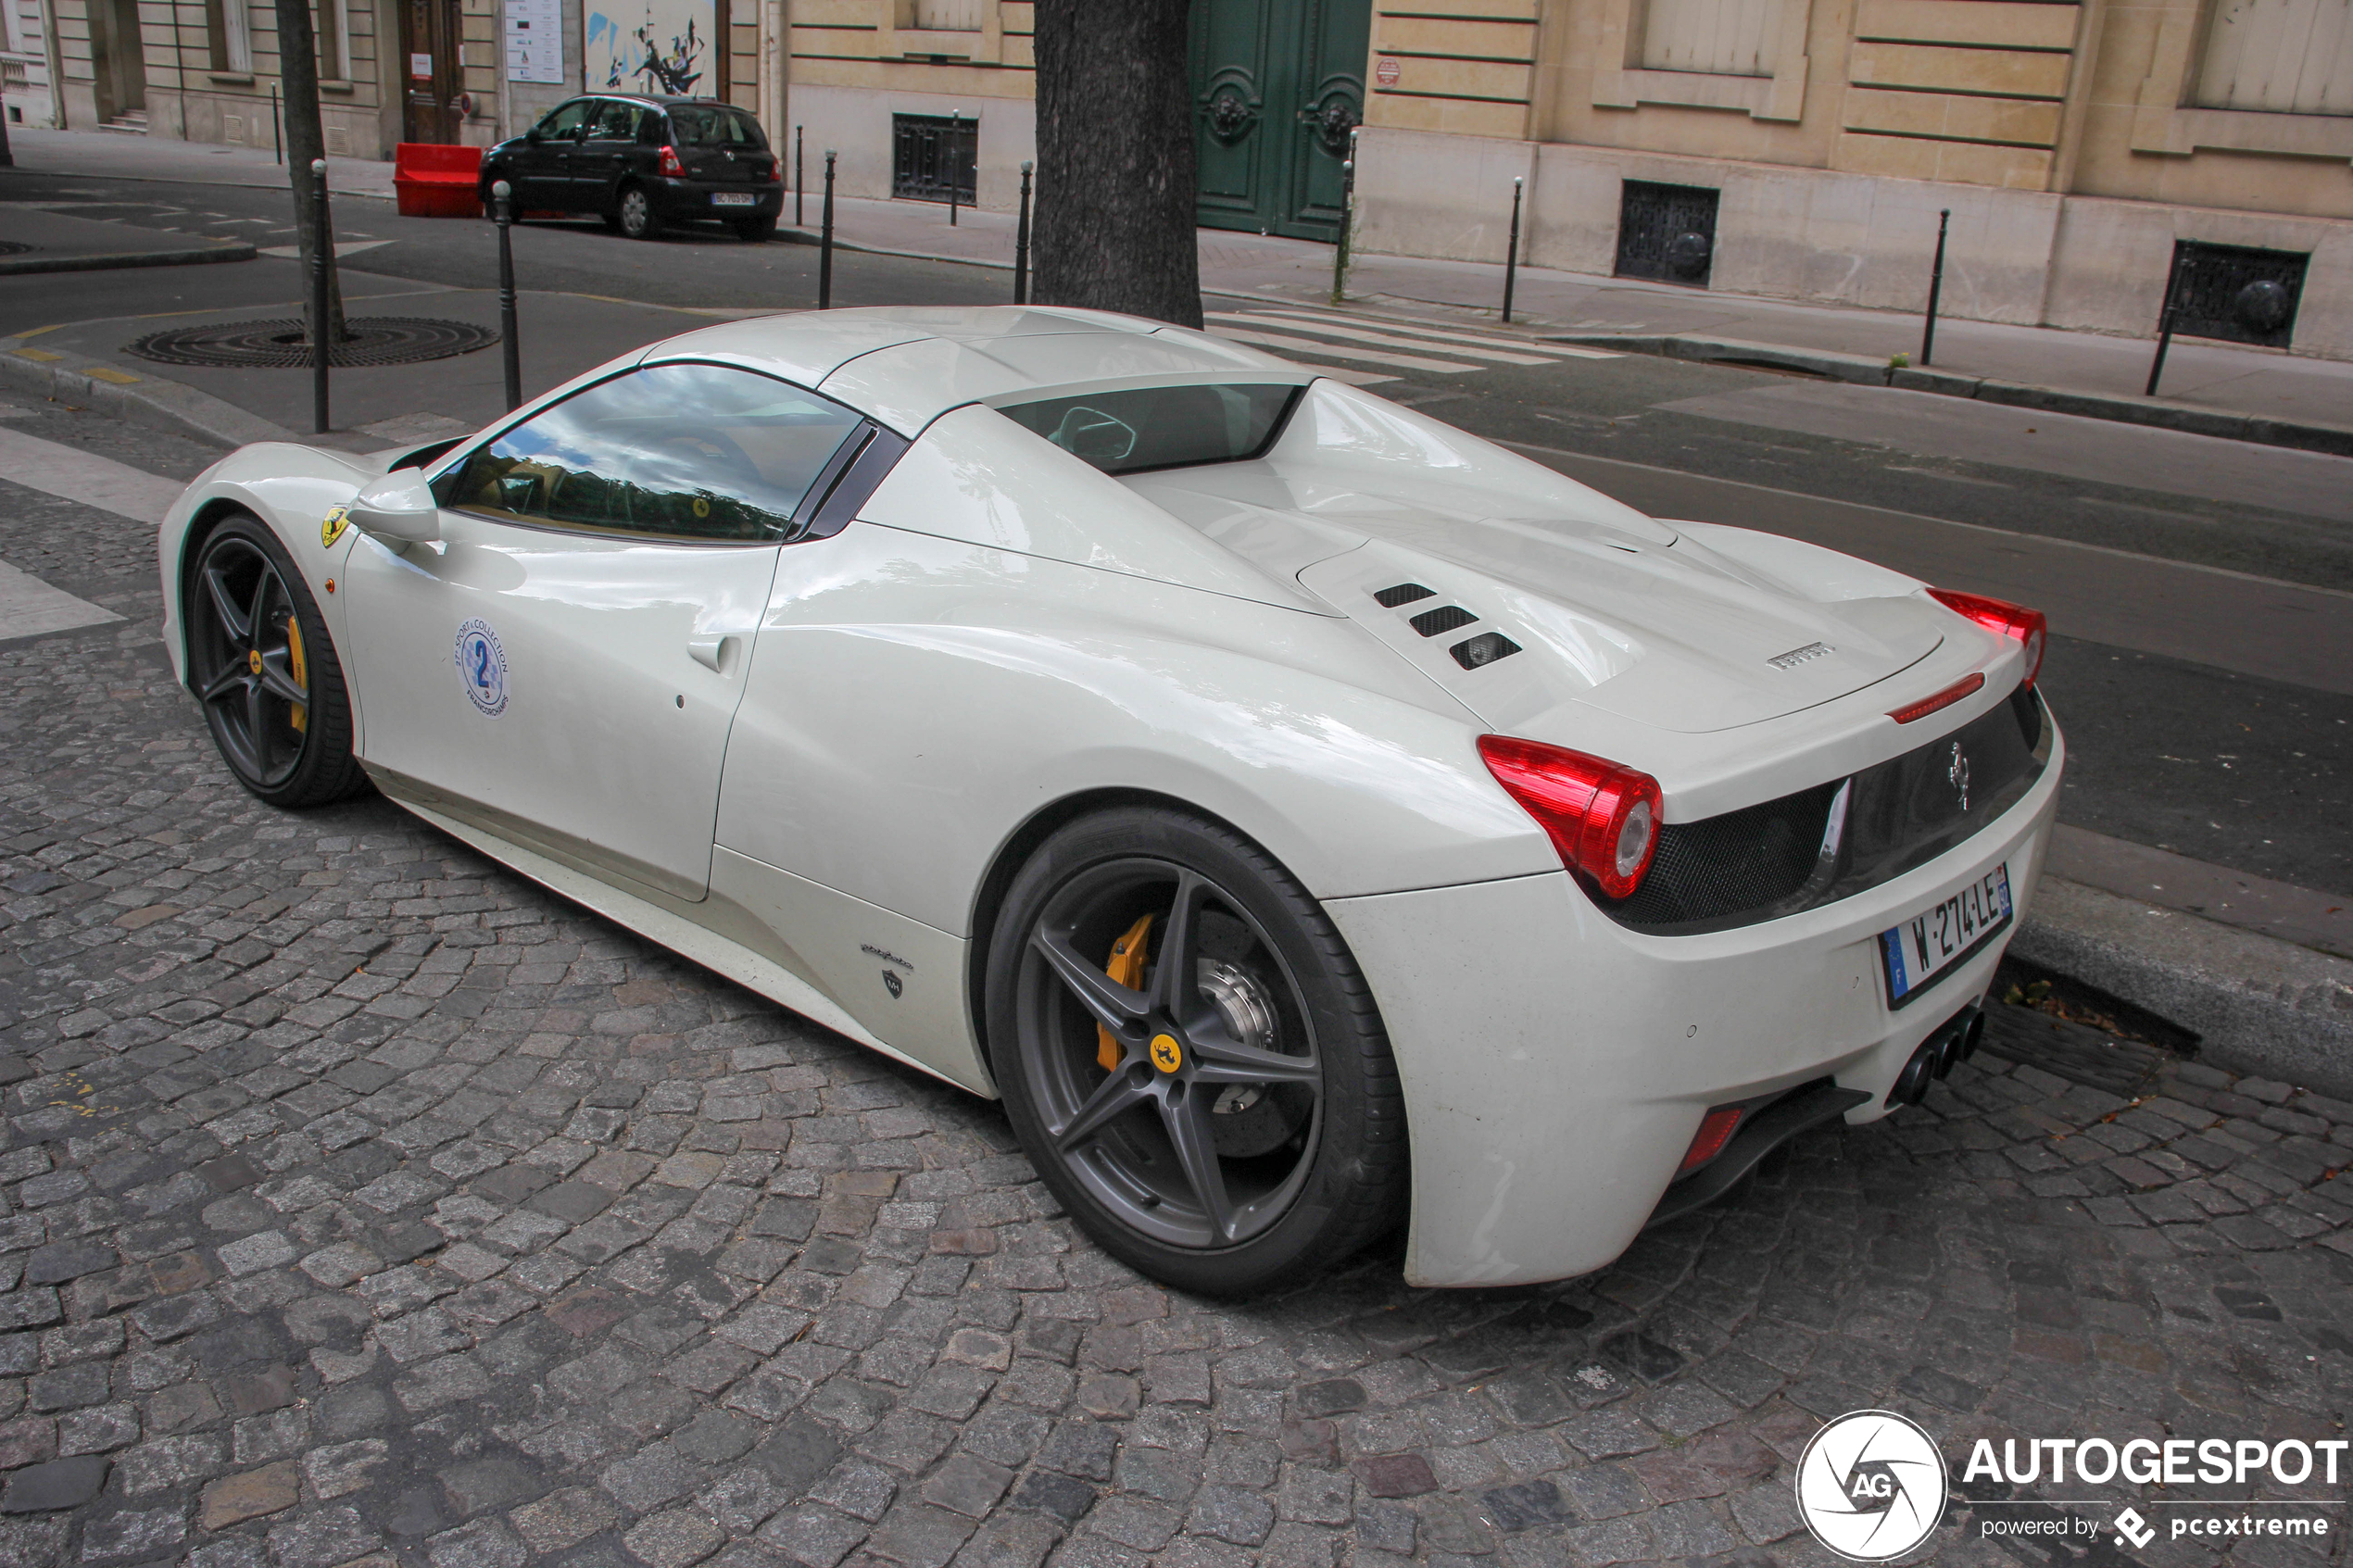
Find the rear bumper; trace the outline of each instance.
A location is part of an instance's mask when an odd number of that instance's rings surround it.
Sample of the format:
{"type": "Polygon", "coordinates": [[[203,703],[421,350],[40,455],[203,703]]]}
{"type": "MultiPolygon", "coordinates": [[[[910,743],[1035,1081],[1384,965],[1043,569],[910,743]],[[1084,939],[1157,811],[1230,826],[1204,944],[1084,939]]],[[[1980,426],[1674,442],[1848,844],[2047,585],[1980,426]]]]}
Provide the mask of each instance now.
{"type": "Polygon", "coordinates": [[[1327,903],[1379,1000],[1404,1085],[1415,1166],[1406,1277],[1419,1286],[1496,1286],[1562,1278],[1606,1266],[1651,1220],[1709,1108],[1761,1099],[1825,1079],[1850,1096],[1844,1117],[1857,1123],[1886,1113],[1888,1095],[1919,1046],[1984,993],[2040,874],[2064,765],[2063,741],[2055,734],[2051,761],[2028,795],[1976,835],[1913,872],[1835,903],[1764,923],[1692,936],[1653,937],[1604,918],[1564,872],[1327,903]],[[1877,935],[2006,861],[2017,916],[2011,925],[1899,1011],[1889,1008],[1877,935]]]}
{"type": "Polygon", "coordinates": [[[670,220],[712,219],[730,221],[777,215],[781,212],[783,186],[771,183],[751,184],[678,179],[656,178],[644,181],[658,213],[670,220]],[[720,205],[711,199],[722,193],[734,195],[751,194],[755,199],[751,205],[720,205]]]}

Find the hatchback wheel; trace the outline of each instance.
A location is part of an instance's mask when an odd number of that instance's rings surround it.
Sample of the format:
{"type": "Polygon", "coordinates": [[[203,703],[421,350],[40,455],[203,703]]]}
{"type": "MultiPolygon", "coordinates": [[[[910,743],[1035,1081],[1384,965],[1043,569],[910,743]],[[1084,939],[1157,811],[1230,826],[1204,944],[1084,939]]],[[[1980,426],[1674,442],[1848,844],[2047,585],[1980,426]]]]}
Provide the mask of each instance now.
{"type": "Polygon", "coordinates": [[[1264,851],[1227,829],[1174,811],[1139,806],[1081,819],[1050,837],[1014,879],[995,927],[985,997],[991,1061],[1012,1121],[1043,1179],[1092,1237],[1125,1262],[1176,1286],[1223,1296],[1257,1291],[1340,1261],[1390,1226],[1400,1210],[1407,1167],[1403,1094],[1375,1004],[1343,942],[1315,900],[1264,851]]]}
{"type": "Polygon", "coordinates": [[[738,238],[747,243],[765,243],[773,238],[778,227],[778,219],[771,214],[737,221],[731,225],[738,238]]]}
{"type": "Polygon", "coordinates": [[[663,227],[662,220],[655,208],[646,189],[638,184],[623,188],[619,198],[617,212],[620,230],[626,237],[636,240],[648,240],[658,237],[663,227]]]}
{"type": "Polygon", "coordinates": [[[353,753],[350,707],[333,643],[312,596],[275,535],[257,519],[243,514],[221,524],[204,543],[183,597],[189,677],[220,755],[244,787],[271,805],[297,808],[324,804],[356,792],[365,778],[353,753]]]}

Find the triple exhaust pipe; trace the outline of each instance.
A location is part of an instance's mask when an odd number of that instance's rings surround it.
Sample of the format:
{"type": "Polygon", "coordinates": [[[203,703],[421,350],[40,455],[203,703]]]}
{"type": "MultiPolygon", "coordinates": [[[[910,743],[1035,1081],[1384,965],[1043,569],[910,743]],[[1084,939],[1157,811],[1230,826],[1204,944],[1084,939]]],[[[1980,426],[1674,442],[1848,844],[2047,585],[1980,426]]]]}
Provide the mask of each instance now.
{"type": "Polygon", "coordinates": [[[1984,1029],[1984,1015],[1980,1005],[1972,1002],[1930,1035],[1904,1065],[1884,1101],[1889,1108],[1920,1103],[1933,1082],[1946,1077],[1957,1063],[1969,1060],[1978,1048],[1984,1029]]]}

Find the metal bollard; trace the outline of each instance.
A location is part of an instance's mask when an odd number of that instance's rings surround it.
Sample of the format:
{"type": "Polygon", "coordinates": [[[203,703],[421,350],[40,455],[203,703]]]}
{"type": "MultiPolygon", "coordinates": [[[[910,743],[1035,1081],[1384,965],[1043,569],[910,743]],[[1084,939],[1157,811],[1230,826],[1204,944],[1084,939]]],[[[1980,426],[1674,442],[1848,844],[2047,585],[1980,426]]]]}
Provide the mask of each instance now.
{"type": "Polygon", "coordinates": [[[803,157],[805,143],[804,127],[796,125],[794,137],[795,157],[794,161],[795,228],[805,228],[805,211],[803,201],[805,194],[804,163],[803,157]]]}
{"type": "Polygon", "coordinates": [[[1030,220],[1033,162],[1026,160],[1020,166],[1020,182],[1015,248],[1013,303],[1020,306],[1028,303],[1031,233],[1030,220]]]}
{"type": "Polygon", "coordinates": [[[1516,281],[1516,256],[1519,241],[1524,180],[1515,176],[1513,207],[1507,244],[1506,267],[1501,320],[1507,325],[1511,321],[1516,281]]]}
{"type": "Polygon", "coordinates": [[[504,386],[507,410],[512,411],[522,401],[516,294],[510,240],[512,215],[512,189],[508,182],[500,179],[493,186],[498,249],[501,333],[504,365],[504,386]]]}
{"type": "Polygon", "coordinates": [[[313,363],[314,432],[323,433],[331,428],[329,379],[330,282],[332,261],[332,227],[329,215],[328,171],[324,158],[313,159],[311,169],[315,182],[310,288],[310,332],[313,363]]]}
{"type": "Polygon", "coordinates": [[[1353,219],[1353,194],[1355,169],[1356,131],[1353,127],[1349,133],[1350,156],[1341,164],[1341,188],[1338,238],[1336,245],[1330,303],[1337,307],[1344,303],[1346,275],[1350,258],[1353,219]]]}
{"type": "Polygon", "coordinates": [[[2145,395],[2156,397],[2174,327],[2178,298],[2187,268],[2185,256],[2177,264],[2170,277],[2160,314],[2159,333],[2145,395]]]}
{"type": "Polygon", "coordinates": [[[1919,363],[1924,368],[1931,364],[1946,251],[1946,240],[1950,213],[1949,209],[1942,209],[1929,292],[1919,363]]]}
{"type": "Polygon", "coordinates": [[[824,154],[824,189],[821,213],[822,224],[820,257],[818,308],[830,308],[833,263],[834,222],[834,200],[837,152],[829,148],[824,154]]]}
{"type": "Polygon", "coordinates": [[[283,164],[283,134],[279,90],[274,82],[271,88],[271,99],[274,162],[281,168],[283,164]]]}
{"type": "Polygon", "coordinates": [[[945,144],[943,162],[947,172],[949,190],[949,212],[950,226],[958,226],[958,204],[962,175],[957,166],[957,147],[961,127],[961,111],[956,111],[951,117],[951,127],[945,144]]]}

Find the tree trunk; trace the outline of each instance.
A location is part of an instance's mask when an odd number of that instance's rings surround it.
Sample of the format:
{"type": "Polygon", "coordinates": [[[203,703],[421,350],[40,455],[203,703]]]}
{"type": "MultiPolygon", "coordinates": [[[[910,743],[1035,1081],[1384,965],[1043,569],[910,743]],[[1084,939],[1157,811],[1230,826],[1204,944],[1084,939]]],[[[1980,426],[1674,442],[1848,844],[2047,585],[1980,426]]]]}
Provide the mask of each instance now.
{"type": "MultiPolygon", "coordinates": [[[[286,159],[294,205],[307,299],[314,248],[323,241],[313,162],[325,157],[317,67],[317,48],[308,0],[275,0],[283,105],[286,159]]],[[[328,282],[329,318],[326,341],[336,344],[347,338],[337,275],[331,260],[328,282]]],[[[315,334],[320,324],[313,322],[307,329],[315,334]]]]}
{"type": "Polygon", "coordinates": [[[1196,328],[1202,324],[1195,226],[1196,174],[1188,58],[1189,0],[1037,0],[1036,12],[1038,189],[1035,227],[1035,298],[1040,303],[1123,311],[1196,328]]]}

